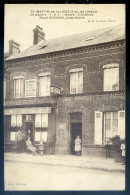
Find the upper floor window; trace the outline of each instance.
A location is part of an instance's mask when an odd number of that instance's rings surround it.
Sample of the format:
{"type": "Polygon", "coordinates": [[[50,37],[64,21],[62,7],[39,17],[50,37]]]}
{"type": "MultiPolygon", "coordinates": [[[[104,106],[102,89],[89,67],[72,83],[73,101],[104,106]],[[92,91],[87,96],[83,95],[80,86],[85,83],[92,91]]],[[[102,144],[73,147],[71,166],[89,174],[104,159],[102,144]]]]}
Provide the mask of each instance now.
{"type": "Polygon", "coordinates": [[[14,81],[14,98],[22,98],[23,96],[23,88],[24,84],[23,86],[24,79],[23,81],[23,76],[15,76],[17,77],[13,77],[14,81]]]}
{"type": "Polygon", "coordinates": [[[104,91],[115,91],[119,90],[119,64],[115,63],[116,64],[112,63],[110,64],[108,64],[103,66],[104,72],[104,91]]]}
{"type": "Polygon", "coordinates": [[[83,91],[83,68],[77,68],[73,69],[69,71],[70,73],[70,94],[82,93],[83,91]]]}
{"type": "Polygon", "coordinates": [[[51,82],[51,73],[50,72],[47,72],[39,74],[39,78],[40,76],[39,81],[39,96],[50,96],[51,82]]]}

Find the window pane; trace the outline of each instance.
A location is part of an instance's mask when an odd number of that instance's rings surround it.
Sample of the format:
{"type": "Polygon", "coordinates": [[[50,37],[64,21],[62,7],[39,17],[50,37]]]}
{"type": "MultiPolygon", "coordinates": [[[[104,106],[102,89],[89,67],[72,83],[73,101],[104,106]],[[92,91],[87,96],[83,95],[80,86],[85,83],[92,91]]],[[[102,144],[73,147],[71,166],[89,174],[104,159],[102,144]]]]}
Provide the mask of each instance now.
{"type": "Polygon", "coordinates": [[[78,75],[78,92],[81,93],[83,92],[83,72],[79,72],[78,75]]]}
{"type": "Polygon", "coordinates": [[[51,81],[50,77],[51,78],[50,76],[46,76],[46,95],[49,96],[50,96],[50,91],[51,81]]]}
{"type": "Polygon", "coordinates": [[[104,69],[104,91],[111,91],[111,69],[104,69]]]}
{"type": "Polygon", "coordinates": [[[113,92],[115,90],[119,90],[119,68],[114,68],[112,70],[111,68],[111,73],[112,87],[113,92]]]}
{"type": "Polygon", "coordinates": [[[15,85],[15,97],[19,97],[19,79],[15,80],[14,79],[15,85]]]}
{"type": "Polygon", "coordinates": [[[23,97],[23,79],[20,79],[20,97],[23,97]]]}
{"type": "Polygon", "coordinates": [[[118,120],[117,119],[113,119],[113,131],[116,131],[117,133],[118,129],[118,120]]]}
{"type": "Polygon", "coordinates": [[[107,139],[118,134],[118,112],[106,112],[105,115],[105,141],[109,140],[107,139]]]}
{"type": "Polygon", "coordinates": [[[113,119],[118,119],[118,112],[113,112],[113,119]]]}
{"type": "Polygon", "coordinates": [[[107,118],[105,119],[110,119],[111,117],[111,112],[106,112],[105,117],[107,118]]]}
{"type": "Polygon", "coordinates": [[[112,68],[108,69],[104,69],[104,91],[112,91],[119,90],[119,68],[112,68]]]}
{"type": "Polygon", "coordinates": [[[40,77],[40,96],[45,96],[45,92],[46,90],[45,85],[46,87],[46,82],[45,77],[40,77]]]}
{"type": "Polygon", "coordinates": [[[71,73],[70,76],[70,92],[71,94],[75,94],[76,92],[76,73],[71,73]]]}
{"type": "Polygon", "coordinates": [[[44,77],[40,77],[40,81],[39,85],[40,83],[39,88],[39,96],[50,96],[50,91],[51,81],[51,77],[49,76],[42,76],[44,77]]]}
{"type": "Polygon", "coordinates": [[[14,97],[17,98],[23,97],[23,79],[15,79],[14,82],[14,97]]]}
{"type": "Polygon", "coordinates": [[[111,128],[111,123],[109,122],[112,122],[108,119],[106,119],[105,122],[105,130],[110,130],[111,128]]]}

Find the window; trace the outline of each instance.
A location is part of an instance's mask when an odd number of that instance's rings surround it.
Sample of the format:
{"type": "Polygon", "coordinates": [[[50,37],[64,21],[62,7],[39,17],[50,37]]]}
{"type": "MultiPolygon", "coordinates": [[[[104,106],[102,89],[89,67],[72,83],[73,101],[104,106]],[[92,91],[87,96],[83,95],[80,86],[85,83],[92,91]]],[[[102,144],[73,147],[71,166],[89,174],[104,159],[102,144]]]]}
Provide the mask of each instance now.
{"type": "Polygon", "coordinates": [[[119,134],[118,129],[118,112],[106,112],[104,115],[105,129],[105,133],[104,131],[105,135],[105,144],[109,139],[110,138],[114,136],[119,134]]]}
{"type": "Polygon", "coordinates": [[[10,141],[15,141],[16,139],[16,133],[18,132],[12,131],[10,133],[10,141]]]}
{"type": "Polygon", "coordinates": [[[14,98],[22,98],[23,96],[23,77],[21,76],[16,77],[12,78],[14,79],[14,98]]]}
{"type": "Polygon", "coordinates": [[[82,93],[83,91],[83,69],[81,68],[75,68],[77,69],[73,69],[69,71],[70,73],[70,94],[82,93]]]}
{"type": "Polygon", "coordinates": [[[39,80],[39,96],[50,96],[50,92],[51,82],[51,73],[47,72],[43,73],[38,76],[40,77],[39,80]]]}
{"type": "Polygon", "coordinates": [[[22,126],[22,115],[21,114],[15,115],[17,114],[13,114],[12,116],[11,114],[11,126],[13,127],[17,127],[15,126],[20,127],[22,126]]]}
{"type": "Polygon", "coordinates": [[[104,91],[115,91],[119,90],[119,64],[108,64],[103,66],[104,70],[104,91]]]}

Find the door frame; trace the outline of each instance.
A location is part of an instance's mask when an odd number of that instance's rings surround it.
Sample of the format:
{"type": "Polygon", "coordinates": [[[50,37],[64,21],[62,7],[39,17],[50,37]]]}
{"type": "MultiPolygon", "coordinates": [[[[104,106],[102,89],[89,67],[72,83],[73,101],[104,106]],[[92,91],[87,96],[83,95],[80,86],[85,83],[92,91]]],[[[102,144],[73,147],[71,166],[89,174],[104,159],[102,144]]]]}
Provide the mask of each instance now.
{"type": "MultiPolygon", "coordinates": [[[[71,154],[70,142],[71,140],[71,116],[70,115],[74,113],[81,113],[81,121],[77,121],[77,122],[81,122],[82,124],[82,136],[83,134],[83,109],[79,108],[81,109],[75,109],[69,110],[67,111],[68,115],[68,131],[69,129],[68,136],[68,154],[71,154]]],[[[81,151],[81,156],[82,154],[82,149],[81,151]]]]}

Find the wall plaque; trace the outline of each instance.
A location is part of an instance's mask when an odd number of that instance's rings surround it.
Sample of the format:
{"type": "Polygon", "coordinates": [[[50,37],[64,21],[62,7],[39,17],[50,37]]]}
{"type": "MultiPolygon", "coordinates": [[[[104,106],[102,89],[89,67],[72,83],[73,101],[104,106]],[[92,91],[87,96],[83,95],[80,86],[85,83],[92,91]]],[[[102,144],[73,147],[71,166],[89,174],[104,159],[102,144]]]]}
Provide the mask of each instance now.
{"type": "Polygon", "coordinates": [[[25,97],[28,97],[26,98],[31,97],[36,97],[36,79],[32,79],[28,80],[25,80],[25,97]]]}
{"type": "Polygon", "coordinates": [[[66,123],[59,123],[59,129],[66,129],[66,123]]]}

